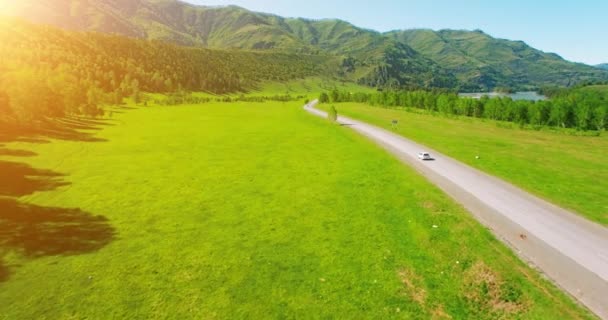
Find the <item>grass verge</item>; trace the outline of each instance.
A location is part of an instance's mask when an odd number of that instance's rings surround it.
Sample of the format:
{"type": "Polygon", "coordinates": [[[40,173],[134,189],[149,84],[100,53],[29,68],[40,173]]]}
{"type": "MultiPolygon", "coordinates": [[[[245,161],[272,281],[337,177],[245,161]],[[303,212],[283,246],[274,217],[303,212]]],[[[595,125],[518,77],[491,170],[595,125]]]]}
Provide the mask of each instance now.
{"type": "Polygon", "coordinates": [[[395,132],[439,151],[476,168],[501,178],[556,204],[572,210],[589,219],[603,225],[608,225],[608,162],[605,157],[608,146],[608,136],[576,136],[557,131],[544,130],[540,131],[506,128],[499,123],[493,121],[468,118],[449,118],[437,115],[376,107],[353,103],[336,104],[339,114],[359,119],[395,132]],[[390,122],[395,119],[399,121],[399,125],[394,128],[390,122]]]}

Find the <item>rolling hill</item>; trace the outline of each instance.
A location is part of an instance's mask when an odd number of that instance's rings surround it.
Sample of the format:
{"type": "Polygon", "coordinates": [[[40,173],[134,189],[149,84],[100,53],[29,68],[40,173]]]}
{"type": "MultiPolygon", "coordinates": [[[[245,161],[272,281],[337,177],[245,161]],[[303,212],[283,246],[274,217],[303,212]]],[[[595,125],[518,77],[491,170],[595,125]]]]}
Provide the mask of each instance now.
{"type": "Polygon", "coordinates": [[[608,70],[608,63],[604,63],[602,64],[596,65],[596,67],[601,69],[608,70]]]}
{"type": "Polygon", "coordinates": [[[441,30],[410,30],[382,33],[357,27],[347,22],[335,19],[315,20],[296,18],[284,18],[276,15],[254,12],[236,6],[218,7],[198,6],[174,0],[25,0],[10,5],[3,11],[13,16],[19,16],[34,22],[49,24],[73,30],[121,34],[126,36],[173,42],[182,45],[222,49],[269,50],[311,55],[326,54],[343,58],[340,76],[366,85],[385,87],[444,87],[465,90],[488,90],[498,86],[526,88],[557,84],[566,86],[585,81],[608,79],[608,72],[586,65],[569,62],[556,55],[534,49],[522,42],[497,39],[479,31],[441,30]]]}
{"type": "Polygon", "coordinates": [[[99,115],[104,112],[100,107],[122,103],[123,98],[130,97],[136,101],[142,101],[141,92],[162,93],[204,92],[213,94],[244,93],[270,82],[288,83],[292,80],[314,77],[330,79],[339,70],[341,61],[334,56],[320,55],[305,55],[293,53],[211,49],[179,46],[163,42],[138,39],[100,33],[88,33],[69,31],[50,26],[36,25],[17,18],[13,19],[0,19],[0,112],[0,128],[8,122],[31,123],[49,117],[53,118],[71,114],[99,115]]]}
{"type": "Polygon", "coordinates": [[[203,7],[170,0],[131,0],[127,1],[97,0],[75,1],[71,0],[45,1],[27,0],[11,5],[10,14],[28,19],[33,22],[50,24],[71,30],[104,32],[171,42],[183,45],[223,49],[267,50],[306,54],[329,54],[344,58],[344,71],[339,76],[373,86],[452,87],[457,86],[455,77],[408,47],[376,32],[362,29],[340,20],[313,21],[302,19],[288,19],[273,15],[253,12],[235,6],[223,7],[203,7]]]}

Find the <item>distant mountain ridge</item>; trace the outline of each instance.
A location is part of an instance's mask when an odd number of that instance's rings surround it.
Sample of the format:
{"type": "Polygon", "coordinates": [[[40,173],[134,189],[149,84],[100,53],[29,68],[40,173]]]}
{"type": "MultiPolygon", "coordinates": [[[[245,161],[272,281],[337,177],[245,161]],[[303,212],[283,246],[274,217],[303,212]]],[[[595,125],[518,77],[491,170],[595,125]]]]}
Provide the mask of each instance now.
{"type": "Polygon", "coordinates": [[[487,90],[502,86],[525,88],[552,84],[569,85],[584,81],[608,79],[608,72],[590,66],[569,62],[556,55],[534,49],[522,42],[497,39],[479,31],[441,30],[410,30],[382,33],[357,27],[342,20],[312,20],[297,18],[284,18],[276,15],[253,12],[236,6],[218,7],[198,6],[174,0],[23,0],[10,6],[9,14],[36,22],[49,24],[72,30],[113,33],[134,37],[174,42],[182,45],[226,49],[263,50],[283,51],[302,54],[330,54],[343,58],[341,76],[371,86],[394,87],[400,86],[458,88],[468,90],[487,90]]]}
{"type": "Polygon", "coordinates": [[[602,64],[596,65],[596,67],[601,69],[608,70],[608,63],[604,63],[602,64]]]}
{"type": "Polygon", "coordinates": [[[551,84],[567,86],[583,81],[591,80],[598,76],[602,78],[605,74],[596,73],[591,66],[567,61],[555,53],[548,53],[532,48],[522,41],[514,41],[494,38],[479,30],[474,31],[456,30],[443,30],[437,31],[420,29],[390,32],[388,35],[408,45],[458,76],[459,80],[467,83],[478,84],[487,88],[531,84],[551,84]]]}

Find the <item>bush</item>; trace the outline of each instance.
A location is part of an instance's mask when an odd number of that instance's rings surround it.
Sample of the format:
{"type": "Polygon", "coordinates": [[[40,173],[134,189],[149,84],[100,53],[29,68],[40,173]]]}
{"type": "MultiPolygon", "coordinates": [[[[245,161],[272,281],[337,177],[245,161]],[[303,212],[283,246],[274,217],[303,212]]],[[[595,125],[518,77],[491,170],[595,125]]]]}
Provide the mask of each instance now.
{"type": "Polygon", "coordinates": [[[329,97],[327,93],[322,93],[319,98],[319,103],[325,103],[329,102],[329,97]]]}
{"type": "Polygon", "coordinates": [[[328,113],[328,119],[333,122],[336,122],[338,117],[338,114],[336,109],[335,106],[332,105],[329,110],[328,113]]]}

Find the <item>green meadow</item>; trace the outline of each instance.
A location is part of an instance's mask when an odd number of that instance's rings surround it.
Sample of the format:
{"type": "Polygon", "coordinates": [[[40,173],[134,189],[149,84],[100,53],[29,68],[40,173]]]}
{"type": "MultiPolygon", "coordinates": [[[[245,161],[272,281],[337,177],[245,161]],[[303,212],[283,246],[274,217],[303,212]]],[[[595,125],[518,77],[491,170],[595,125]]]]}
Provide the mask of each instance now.
{"type": "Polygon", "coordinates": [[[421,112],[411,112],[401,109],[388,109],[353,103],[336,104],[339,114],[362,120],[396,132],[481,170],[501,178],[554,203],[572,210],[589,219],[603,225],[608,225],[608,162],[606,158],[608,147],[608,137],[605,133],[600,136],[580,136],[571,131],[543,129],[539,131],[519,129],[513,124],[470,118],[445,117],[421,112]],[[394,129],[391,124],[392,119],[399,119],[399,125],[394,129]]]}
{"type": "Polygon", "coordinates": [[[270,103],[215,103],[169,107],[117,108],[110,120],[63,120],[53,129],[26,136],[2,135],[0,174],[0,319],[191,319],[330,318],[498,319],[585,319],[593,317],[521,261],[466,212],[418,174],[375,145],[350,130],[303,112],[300,102],[270,103]]]}
{"type": "Polygon", "coordinates": [[[376,89],[369,87],[358,85],[352,82],[335,80],[325,77],[308,77],[308,78],[279,82],[264,82],[257,88],[248,93],[249,96],[263,95],[267,96],[276,95],[303,95],[308,97],[312,100],[320,95],[320,93],[333,90],[371,93],[376,92],[376,89]]]}

